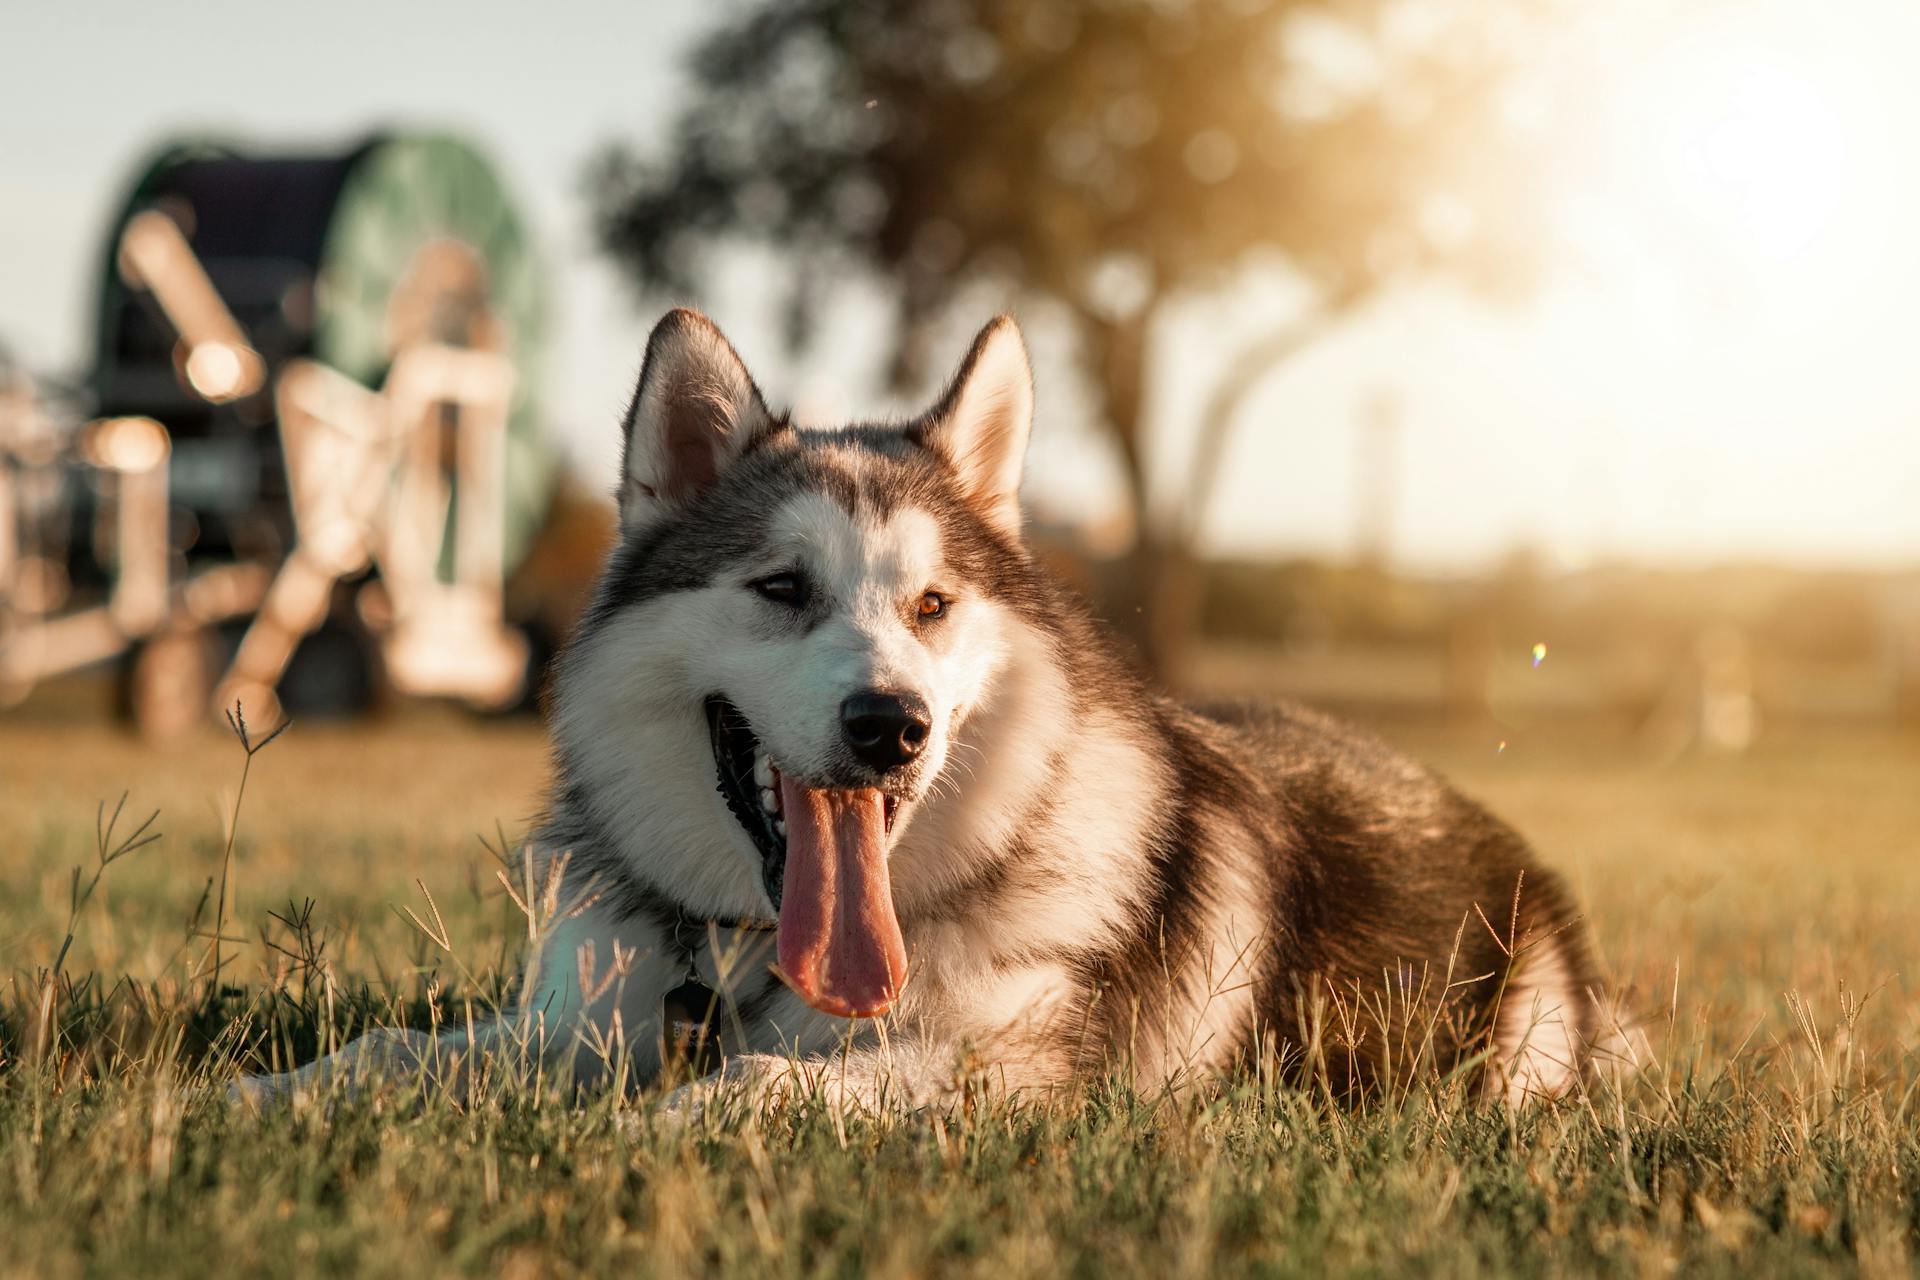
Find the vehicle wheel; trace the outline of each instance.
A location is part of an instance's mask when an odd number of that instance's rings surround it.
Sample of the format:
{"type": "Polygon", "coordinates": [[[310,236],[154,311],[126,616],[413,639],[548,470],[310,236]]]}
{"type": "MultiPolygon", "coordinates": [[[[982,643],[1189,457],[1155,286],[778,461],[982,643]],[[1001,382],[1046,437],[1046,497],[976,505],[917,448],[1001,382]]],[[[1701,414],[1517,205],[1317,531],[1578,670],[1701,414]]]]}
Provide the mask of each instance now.
{"type": "Polygon", "coordinates": [[[209,723],[211,700],[219,665],[218,640],[205,628],[185,628],[160,632],[141,643],[131,659],[126,692],[126,710],[140,733],[152,741],[173,740],[209,723]]]}
{"type": "Polygon", "coordinates": [[[513,624],[526,642],[527,654],[524,674],[519,692],[512,700],[500,705],[488,706],[466,703],[471,712],[485,719],[519,717],[539,714],[540,700],[550,665],[559,649],[551,633],[538,620],[531,623],[513,624]]]}
{"type": "Polygon", "coordinates": [[[328,621],[302,639],[276,688],[282,711],[288,716],[329,718],[353,715],[373,707],[379,686],[377,660],[369,637],[355,627],[337,620],[328,621]]]}

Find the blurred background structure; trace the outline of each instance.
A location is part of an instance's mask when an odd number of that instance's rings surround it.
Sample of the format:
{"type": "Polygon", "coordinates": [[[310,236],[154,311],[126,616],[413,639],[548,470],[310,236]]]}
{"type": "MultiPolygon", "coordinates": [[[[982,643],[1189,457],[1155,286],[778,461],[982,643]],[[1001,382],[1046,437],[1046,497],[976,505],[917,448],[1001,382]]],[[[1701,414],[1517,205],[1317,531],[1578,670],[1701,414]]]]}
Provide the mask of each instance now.
{"type": "Polygon", "coordinates": [[[1574,4],[1541,0],[800,0],[722,5],[578,6],[551,20],[438,5],[164,13],[116,2],[89,26],[51,9],[0,16],[16,67],[0,86],[0,350],[0,679],[0,697],[50,707],[79,673],[153,734],[175,733],[236,696],[305,712],[362,710],[399,696],[447,696],[483,710],[525,705],[605,546],[618,419],[649,321],[672,302],[700,304],[730,332],[769,392],[811,423],[909,409],[929,395],[986,313],[1014,310],[1034,343],[1042,406],[1027,495],[1037,540],[1171,684],[1203,697],[1292,694],[1375,720],[1441,719],[1499,753],[1550,726],[1606,726],[1657,753],[1744,748],[1771,726],[1809,720],[1920,724],[1920,386],[1904,343],[1920,277],[1906,159],[1920,138],[1920,14],[1898,0],[1574,4]]]}
{"type": "Polygon", "coordinates": [[[15,372],[15,409],[4,426],[7,536],[0,562],[9,617],[0,638],[0,682],[17,697],[41,681],[111,662],[121,667],[124,709],[149,734],[173,734],[238,701],[270,723],[296,707],[337,713],[369,706],[379,683],[405,694],[451,696],[490,710],[523,701],[564,620],[532,609],[510,618],[505,586],[548,520],[554,475],[537,394],[543,300],[531,246],[494,174],[474,150],[447,136],[384,135],[333,154],[251,154],[193,141],[167,145],[141,172],[108,235],[84,414],[43,408],[27,374],[15,372]]]}

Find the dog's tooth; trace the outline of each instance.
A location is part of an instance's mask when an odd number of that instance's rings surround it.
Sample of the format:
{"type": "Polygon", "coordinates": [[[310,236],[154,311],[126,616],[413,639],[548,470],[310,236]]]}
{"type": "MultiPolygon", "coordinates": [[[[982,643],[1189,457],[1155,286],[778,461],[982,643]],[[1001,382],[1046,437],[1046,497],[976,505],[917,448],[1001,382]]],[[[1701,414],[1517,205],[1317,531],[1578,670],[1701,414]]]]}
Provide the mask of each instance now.
{"type": "Polygon", "coordinates": [[[763,809],[769,813],[779,813],[779,802],[777,793],[769,787],[760,788],[760,799],[763,809]]]}
{"type": "Polygon", "coordinates": [[[785,839],[787,835],[787,828],[783,817],[775,817],[773,825],[780,836],[785,839]]]}
{"type": "Polygon", "coordinates": [[[755,761],[755,780],[763,790],[774,786],[774,772],[770,757],[765,755],[758,755],[755,761]]]}

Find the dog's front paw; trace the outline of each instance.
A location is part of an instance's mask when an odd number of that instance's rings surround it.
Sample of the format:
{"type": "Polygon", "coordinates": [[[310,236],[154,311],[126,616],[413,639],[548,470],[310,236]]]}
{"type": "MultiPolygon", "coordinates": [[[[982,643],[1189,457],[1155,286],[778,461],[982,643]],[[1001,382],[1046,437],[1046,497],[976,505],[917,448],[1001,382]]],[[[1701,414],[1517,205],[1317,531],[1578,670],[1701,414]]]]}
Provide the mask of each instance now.
{"type": "Polygon", "coordinates": [[[318,1096],[347,1097],[375,1091],[383,1087],[434,1083],[436,1062],[434,1037],[422,1032],[399,1029],[380,1029],[365,1035],[338,1052],[284,1074],[239,1076],[226,1087],[226,1100],[260,1113],[318,1096]]]}
{"type": "Polygon", "coordinates": [[[238,1077],[228,1083],[224,1091],[224,1100],[228,1105],[242,1107],[256,1114],[276,1108],[290,1101],[294,1095],[294,1085],[287,1075],[247,1075],[238,1077]]]}
{"type": "Polygon", "coordinates": [[[655,1108],[655,1120],[660,1127],[670,1129],[682,1128],[694,1123],[704,1114],[706,1097],[703,1081],[694,1081],[678,1087],[665,1096],[655,1108]]]}
{"type": "Polygon", "coordinates": [[[708,1113],[733,1108],[754,1112],[784,1100],[792,1085],[793,1064],[784,1058],[763,1054],[745,1054],[731,1057],[720,1070],[681,1086],[665,1096],[656,1108],[656,1119],[665,1126],[676,1127],[696,1123],[708,1113]]]}

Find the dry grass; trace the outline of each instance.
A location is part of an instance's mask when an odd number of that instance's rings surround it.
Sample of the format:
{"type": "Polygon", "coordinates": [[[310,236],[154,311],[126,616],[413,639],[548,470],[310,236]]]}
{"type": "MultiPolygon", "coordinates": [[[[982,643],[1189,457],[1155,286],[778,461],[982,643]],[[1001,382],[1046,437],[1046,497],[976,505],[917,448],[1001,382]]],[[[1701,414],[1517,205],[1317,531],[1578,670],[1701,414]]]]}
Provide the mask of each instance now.
{"type": "Polygon", "coordinates": [[[522,934],[477,837],[520,830],[537,804],[545,747],[534,726],[425,714],[368,727],[299,726],[255,761],[234,848],[224,993],[208,981],[208,882],[219,877],[240,748],[216,736],[159,754],[93,724],[30,711],[0,722],[0,971],[0,1224],[0,1275],[288,1269],[380,1274],[433,1272],[991,1275],[1381,1272],[1911,1271],[1920,1231],[1920,740],[1835,732],[1770,739],[1750,757],[1647,765],[1623,749],[1537,733],[1496,757],[1491,742],[1409,734],[1410,744],[1526,831],[1579,886],[1607,962],[1647,1017],[1655,1061],[1628,1086],[1518,1117],[1437,1091],[1351,1113],[1252,1080],[1176,1101],[1107,1092],[1074,1109],[985,1109],[946,1118],[842,1119],[811,1105],[680,1133],[656,1130],[644,1105],[518,1101],[463,1109],[361,1101],[241,1123],[216,1105],[179,1103],[181,1074],[243,1033],[299,1053],[370,1013],[403,1017],[471,995],[397,912],[426,883],[473,968],[499,974],[522,934]],[[163,839],[112,864],[80,911],[64,984],[49,981],[74,896],[96,865],[95,806],[131,791],[119,835],[156,807],[163,839]]]}

